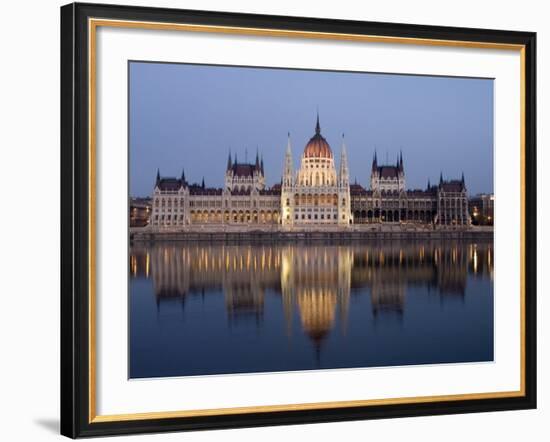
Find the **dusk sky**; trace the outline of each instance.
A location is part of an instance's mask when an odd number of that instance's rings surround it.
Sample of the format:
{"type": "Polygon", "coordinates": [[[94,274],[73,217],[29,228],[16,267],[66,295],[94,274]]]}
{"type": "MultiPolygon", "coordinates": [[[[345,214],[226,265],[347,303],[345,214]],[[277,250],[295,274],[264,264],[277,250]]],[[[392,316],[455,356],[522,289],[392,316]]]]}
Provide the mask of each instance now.
{"type": "Polygon", "coordinates": [[[468,194],[493,192],[493,80],[358,73],[130,62],[130,196],[151,196],[158,167],[162,176],[180,176],[184,167],[187,181],[200,183],[204,176],[207,186],[222,187],[229,149],[243,163],[246,153],[249,161],[254,162],[257,149],[263,154],[267,184],[272,185],[281,181],[288,132],[290,132],[295,169],[299,167],[299,159],[307,142],[314,133],[317,108],[320,116],[321,132],[331,146],[338,166],[341,148],[341,135],[345,134],[351,180],[369,188],[372,157],[376,148],[379,164],[389,160],[393,165],[401,149],[403,154],[407,189],[425,188],[428,179],[437,184],[441,171],[445,178],[459,178],[464,171],[468,194]]]}

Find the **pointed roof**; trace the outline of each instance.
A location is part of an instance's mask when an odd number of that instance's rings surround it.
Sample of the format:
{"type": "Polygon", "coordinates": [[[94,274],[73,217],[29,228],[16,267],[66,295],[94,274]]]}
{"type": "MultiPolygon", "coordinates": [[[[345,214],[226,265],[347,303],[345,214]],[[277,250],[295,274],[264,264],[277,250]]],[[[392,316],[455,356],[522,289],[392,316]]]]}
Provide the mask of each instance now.
{"type": "Polygon", "coordinates": [[[317,109],[317,117],[315,130],[316,134],[320,134],[321,131],[319,119],[319,112],[317,109]]]}
{"type": "Polygon", "coordinates": [[[290,155],[291,157],[291,145],[290,132],[288,132],[287,135],[287,142],[286,155],[290,155]]]}
{"type": "Polygon", "coordinates": [[[309,140],[305,147],[304,151],[303,156],[307,158],[333,158],[332,150],[325,138],[321,135],[320,130],[319,116],[317,113],[317,119],[314,136],[309,140]]]}
{"type": "Polygon", "coordinates": [[[347,150],[345,140],[345,136],[343,132],[342,135],[342,139],[341,158],[341,167],[347,167],[347,150]]]}

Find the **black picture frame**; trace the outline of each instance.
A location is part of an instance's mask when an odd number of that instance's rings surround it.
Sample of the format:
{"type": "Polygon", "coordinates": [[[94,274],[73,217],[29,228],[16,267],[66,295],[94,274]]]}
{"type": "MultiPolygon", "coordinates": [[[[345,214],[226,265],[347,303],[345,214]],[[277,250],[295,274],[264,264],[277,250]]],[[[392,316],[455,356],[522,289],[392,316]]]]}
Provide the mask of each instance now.
{"type": "Polygon", "coordinates": [[[156,8],[72,3],[61,8],[61,271],[61,434],[72,438],[90,436],[244,427],[462,413],[536,408],[536,146],[536,33],[523,32],[339,20],[156,8]],[[167,23],[179,23],[263,29],[276,29],[322,33],[335,33],[468,42],[522,45],[524,54],[524,274],[524,396],[426,402],[328,408],[309,410],[258,412],[212,416],[148,418],[136,420],[94,421],[90,418],[90,291],[90,247],[88,233],[90,218],[89,160],[87,150],[89,135],[89,31],[88,18],[96,18],[167,23]]]}

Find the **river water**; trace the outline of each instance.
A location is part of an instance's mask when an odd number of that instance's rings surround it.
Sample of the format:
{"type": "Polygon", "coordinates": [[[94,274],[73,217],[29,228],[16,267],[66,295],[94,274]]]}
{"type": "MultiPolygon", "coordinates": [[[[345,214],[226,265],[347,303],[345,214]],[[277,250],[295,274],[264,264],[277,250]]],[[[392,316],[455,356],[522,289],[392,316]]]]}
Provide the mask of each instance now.
{"type": "Polygon", "coordinates": [[[383,366],[489,361],[493,360],[493,242],[447,241],[421,242],[375,241],[360,243],[276,243],[265,245],[217,243],[160,242],[151,244],[134,244],[130,251],[129,333],[129,377],[134,378],[383,366]]]}

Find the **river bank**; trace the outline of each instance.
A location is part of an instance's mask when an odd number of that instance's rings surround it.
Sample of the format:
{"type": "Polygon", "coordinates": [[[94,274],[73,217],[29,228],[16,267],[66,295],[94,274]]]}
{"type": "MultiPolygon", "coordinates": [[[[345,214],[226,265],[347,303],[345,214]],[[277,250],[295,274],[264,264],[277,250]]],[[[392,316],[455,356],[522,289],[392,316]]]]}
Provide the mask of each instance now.
{"type": "Polygon", "coordinates": [[[170,241],[211,241],[254,242],[264,243],[286,241],[325,241],[388,240],[493,240],[493,227],[473,227],[466,229],[443,229],[409,228],[398,226],[377,226],[368,228],[330,229],[325,228],[321,230],[301,229],[283,230],[279,228],[251,229],[236,228],[210,229],[191,228],[186,230],[154,230],[147,228],[130,229],[130,238],[131,242],[170,241]]]}

